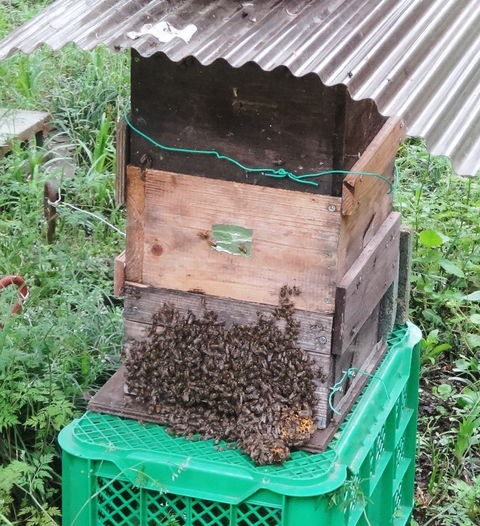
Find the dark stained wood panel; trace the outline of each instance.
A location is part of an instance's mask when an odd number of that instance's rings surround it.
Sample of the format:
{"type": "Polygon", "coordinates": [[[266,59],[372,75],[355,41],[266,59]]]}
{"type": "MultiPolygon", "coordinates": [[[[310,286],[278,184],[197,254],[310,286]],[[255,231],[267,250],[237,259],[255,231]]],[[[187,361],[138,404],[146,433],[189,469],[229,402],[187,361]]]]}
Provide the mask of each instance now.
{"type": "MultiPolygon", "coordinates": [[[[337,383],[342,377],[344,372],[352,367],[363,369],[363,364],[367,362],[370,354],[379,341],[378,335],[379,305],[377,305],[349,345],[341,354],[337,354],[332,356],[334,363],[334,379],[331,384],[337,383]]],[[[336,405],[345,395],[351,382],[347,380],[342,391],[337,393],[334,399],[336,405]]]]}
{"type": "Polygon", "coordinates": [[[340,425],[346,417],[366,384],[370,379],[370,375],[374,373],[377,368],[387,349],[385,342],[379,342],[370,352],[368,358],[362,365],[362,374],[358,374],[353,378],[347,391],[338,404],[334,404],[335,410],[340,414],[334,414],[325,429],[320,429],[316,431],[308,443],[302,449],[313,452],[321,452],[325,450],[337,432],[340,425]]]}
{"type": "Polygon", "coordinates": [[[397,306],[395,323],[399,325],[404,325],[407,321],[409,317],[409,309],[411,286],[412,247],[412,230],[406,226],[402,226],[400,234],[399,274],[397,306]]]}
{"type": "MultiPolygon", "coordinates": [[[[236,69],[222,60],[205,67],[191,57],[176,63],[161,54],[145,58],[132,51],[132,121],[134,125],[160,143],[170,146],[206,150],[216,150],[237,160],[250,167],[284,168],[296,173],[317,172],[332,168],[332,157],[337,134],[335,119],[338,104],[345,104],[346,88],[342,85],[326,88],[314,74],[296,78],[284,66],[268,73],[252,62],[236,69]]],[[[130,163],[138,166],[145,153],[152,158],[152,167],[156,169],[315,193],[331,194],[331,176],[321,177],[318,188],[298,184],[286,179],[272,179],[259,174],[247,173],[228,163],[204,156],[166,152],[158,149],[137,134],[131,133],[130,163]]]]}
{"type": "Polygon", "coordinates": [[[398,263],[400,228],[400,214],[392,212],[362,253],[345,275],[337,287],[333,353],[340,354],[345,350],[378,304],[398,274],[398,263]]]}
{"type": "Polygon", "coordinates": [[[353,100],[347,95],[345,102],[344,149],[344,164],[341,168],[348,169],[352,169],[353,165],[358,162],[360,158],[388,120],[387,117],[379,115],[375,102],[371,99],[357,100],[353,100]]]}
{"type": "Polygon", "coordinates": [[[116,169],[115,192],[115,200],[117,205],[122,205],[126,204],[126,167],[128,163],[128,150],[129,142],[128,135],[129,131],[124,120],[120,120],[117,125],[116,132],[116,169]]]}
{"type": "MultiPolygon", "coordinates": [[[[212,296],[203,294],[156,288],[128,282],[125,286],[125,297],[124,316],[126,320],[147,324],[151,324],[153,315],[166,303],[173,305],[179,312],[186,314],[189,310],[197,316],[201,316],[207,311],[213,311],[217,313],[219,319],[228,327],[234,324],[250,324],[256,322],[258,313],[272,313],[275,307],[270,305],[244,302],[223,297],[212,296]]],[[[299,344],[303,350],[317,354],[330,355],[332,323],[332,315],[295,310],[295,319],[301,324],[299,344]]],[[[128,339],[129,334],[127,329],[125,338],[128,339]]]]}

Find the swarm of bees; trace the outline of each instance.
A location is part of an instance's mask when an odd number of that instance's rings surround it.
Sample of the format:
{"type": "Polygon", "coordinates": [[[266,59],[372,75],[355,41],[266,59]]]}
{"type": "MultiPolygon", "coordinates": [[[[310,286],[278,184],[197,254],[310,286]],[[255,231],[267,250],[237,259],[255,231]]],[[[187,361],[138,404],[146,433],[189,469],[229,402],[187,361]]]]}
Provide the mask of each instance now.
{"type": "Polygon", "coordinates": [[[312,416],[315,403],[315,367],[308,354],[298,346],[299,323],[294,319],[294,305],[292,298],[300,293],[296,288],[284,286],[280,291],[279,304],[270,315],[258,314],[256,323],[226,327],[214,311],[206,311],[201,318],[190,312],[182,314],[171,305],[165,303],[155,315],[146,339],[133,345],[125,361],[127,390],[175,434],[233,441],[258,465],[280,463],[289,458],[291,447],[307,442],[316,428],[312,416]]]}

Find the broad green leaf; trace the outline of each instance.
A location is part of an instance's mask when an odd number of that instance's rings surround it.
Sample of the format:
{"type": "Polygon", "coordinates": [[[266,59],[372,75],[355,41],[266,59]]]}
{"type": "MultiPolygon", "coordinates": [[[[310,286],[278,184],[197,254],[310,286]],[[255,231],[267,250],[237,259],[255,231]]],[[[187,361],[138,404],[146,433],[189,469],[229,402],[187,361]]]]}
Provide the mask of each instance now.
{"type": "Polygon", "coordinates": [[[478,314],[474,313],[469,316],[469,321],[474,324],[476,325],[480,325],[480,314],[478,314]]]}
{"type": "Polygon", "coordinates": [[[453,388],[450,384],[440,384],[436,389],[435,388],[437,396],[443,400],[447,400],[455,392],[453,388]]]}
{"type": "Polygon", "coordinates": [[[463,372],[470,370],[471,366],[471,360],[468,360],[464,358],[460,358],[455,361],[455,370],[457,370],[463,372]]]}
{"type": "Polygon", "coordinates": [[[455,453],[458,460],[461,460],[466,452],[470,446],[470,441],[472,437],[475,427],[475,422],[469,419],[464,419],[459,426],[455,443],[455,453]]]}
{"type": "Polygon", "coordinates": [[[480,348],[480,336],[479,334],[467,333],[466,336],[466,340],[469,346],[474,349],[476,348],[480,348]]]}
{"type": "Polygon", "coordinates": [[[419,243],[425,247],[430,248],[440,247],[444,243],[444,239],[442,237],[437,231],[433,230],[423,230],[419,235],[419,243]]]}
{"type": "Polygon", "coordinates": [[[439,354],[444,351],[449,350],[451,349],[451,345],[447,343],[443,343],[438,345],[433,348],[433,352],[438,355],[439,354]]]}
{"type": "Polygon", "coordinates": [[[457,397],[460,402],[462,402],[462,406],[464,407],[466,406],[471,408],[478,407],[480,403],[480,393],[471,389],[467,389],[457,397]]]}
{"type": "Polygon", "coordinates": [[[443,326],[443,321],[442,317],[437,314],[434,310],[430,309],[424,309],[422,312],[423,316],[428,320],[437,325],[443,326]]]}
{"type": "Polygon", "coordinates": [[[448,273],[460,278],[465,276],[465,275],[462,269],[455,264],[450,261],[446,260],[441,260],[440,262],[440,266],[448,273]]]}
{"type": "Polygon", "coordinates": [[[480,290],[478,290],[464,296],[463,295],[463,299],[470,301],[480,301],[480,290]]]}

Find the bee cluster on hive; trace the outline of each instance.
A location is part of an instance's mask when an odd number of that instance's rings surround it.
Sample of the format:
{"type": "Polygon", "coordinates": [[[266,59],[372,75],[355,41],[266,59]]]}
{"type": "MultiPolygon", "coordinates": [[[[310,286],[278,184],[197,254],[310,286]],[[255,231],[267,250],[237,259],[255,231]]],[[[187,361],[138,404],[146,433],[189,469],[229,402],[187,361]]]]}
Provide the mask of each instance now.
{"type": "Polygon", "coordinates": [[[292,297],[299,294],[298,288],[284,286],[280,291],[279,304],[271,314],[257,314],[256,323],[227,325],[212,311],[207,311],[200,317],[189,311],[184,315],[170,304],[165,304],[153,317],[153,323],[145,339],[134,344],[125,360],[127,388],[131,395],[173,433],[189,437],[233,441],[258,465],[284,462],[290,456],[290,448],[307,442],[315,430],[313,415],[316,370],[311,358],[298,345],[299,324],[294,318],[294,305],[292,297]]]}

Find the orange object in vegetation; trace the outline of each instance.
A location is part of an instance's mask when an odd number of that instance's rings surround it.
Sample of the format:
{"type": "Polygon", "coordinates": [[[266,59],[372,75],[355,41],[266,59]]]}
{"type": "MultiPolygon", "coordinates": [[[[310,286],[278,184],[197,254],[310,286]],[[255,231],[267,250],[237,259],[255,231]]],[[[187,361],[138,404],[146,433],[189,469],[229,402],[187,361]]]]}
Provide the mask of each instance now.
{"type": "Polygon", "coordinates": [[[23,278],[19,276],[14,275],[10,275],[4,277],[0,279],[0,290],[1,290],[11,285],[17,286],[18,290],[18,299],[16,303],[12,306],[11,313],[14,314],[21,312],[24,302],[27,298],[29,294],[28,288],[23,278]]]}

